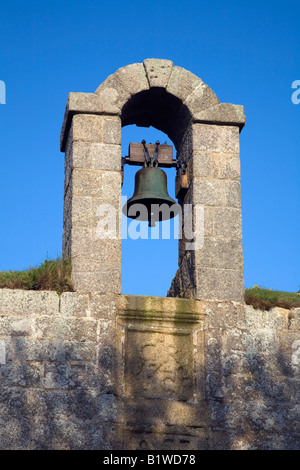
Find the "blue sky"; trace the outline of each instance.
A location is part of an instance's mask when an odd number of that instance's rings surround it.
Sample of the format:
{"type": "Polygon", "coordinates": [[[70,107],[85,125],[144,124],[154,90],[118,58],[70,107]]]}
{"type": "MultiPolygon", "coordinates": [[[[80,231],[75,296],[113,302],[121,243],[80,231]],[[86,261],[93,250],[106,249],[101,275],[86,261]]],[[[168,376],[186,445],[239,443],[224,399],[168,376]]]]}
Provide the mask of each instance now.
{"type": "MultiPolygon", "coordinates": [[[[0,250],[0,270],[21,269],[37,265],[45,259],[61,256],[64,165],[64,156],[59,149],[59,137],[68,92],[93,92],[106,77],[127,64],[141,62],[146,58],[163,58],[191,71],[211,87],[221,101],[244,105],[247,122],[241,134],[242,207],[245,286],[257,285],[283,290],[298,291],[300,283],[299,266],[300,200],[299,167],[300,146],[299,131],[300,106],[292,103],[292,82],[300,79],[300,1],[203,1],[199,0],[70,1],[1,1],[0,5],[0,79],[6,83],[6,104],[0,104],[0,144],[1,166],[0,199],[1,203],[0,250]]],[[[148,240],[147,244],[130,240],[123,242],[123,293],[165,295],[177,268],[177,240],[148,240]]],[[[128,142],[166,140],[163,134],[154,130],[129,126],[123,129],[123,157],[127,154],[128,142]]],[[[171,169],[168,173],[169,192],[172,196],[174,174],[171,169]]],[[[126,179],[134,181],[126,167],[126,179]]]]}

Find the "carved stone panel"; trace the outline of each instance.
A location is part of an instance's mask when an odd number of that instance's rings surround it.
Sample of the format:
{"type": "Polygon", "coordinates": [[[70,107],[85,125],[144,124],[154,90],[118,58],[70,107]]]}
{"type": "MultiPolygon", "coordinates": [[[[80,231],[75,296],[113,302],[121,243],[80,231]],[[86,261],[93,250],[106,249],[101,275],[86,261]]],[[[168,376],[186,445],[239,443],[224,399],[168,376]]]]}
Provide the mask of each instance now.
{"type": "Polygon", "coordinates": [[[193,397],[193,340],[191,332],[187,331],[155,328],[156,329],[140,329],[132,327],[125,328],[124,366],[125,384],[124,390],[126,396],[150,398],[173,399],[187,401],[193,397]]]}

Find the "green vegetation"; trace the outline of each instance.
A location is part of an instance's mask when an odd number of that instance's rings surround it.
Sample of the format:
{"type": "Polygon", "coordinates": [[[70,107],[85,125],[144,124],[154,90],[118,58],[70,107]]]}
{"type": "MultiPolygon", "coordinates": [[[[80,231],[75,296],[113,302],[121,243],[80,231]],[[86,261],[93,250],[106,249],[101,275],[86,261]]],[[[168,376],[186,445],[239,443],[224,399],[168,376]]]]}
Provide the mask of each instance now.
{"type": "Polygon", "coordinates": [[[29,290],[53,290],[59,293],[67,291],[74,291],[71,280],[71,262],[67,259],[59,258],[55,260],[45,260],[39,267],[31,268],[21,271],[10,271],[0,272],[0,288],[22,289],[29,290]]]}
{"type": "Polygon", "coordinates": [[[245,303],[251,305],[255,308],[264,310],[268,310],[274,307],[281,307],[286,309],[290,309],[296,307],[300,307],[300,291],[296,293],[286,292],[280,291],[276,291],[262,287],[254,286],[253,288],[249,288],[245,290],[245,303]]]}
{"type": "MultiPolygon", "coordinates": [[[[60,293],[68,291],[74,291],[71,279],[71,263],[69,259],[59,258],[55,260],[44,260],[40,266],[21,271],[10,271],[0,272],[0,288],[22,289],[29,290],[51,290],[60,293]]],[[[296,307],[300,307],[300,290],[296,293],[277,291],[257,286],[245,290],[245,300],[246,304],[251,305],[255,308],[263,310],[268,310],[276,306],[288,309],[296,307]]]]}

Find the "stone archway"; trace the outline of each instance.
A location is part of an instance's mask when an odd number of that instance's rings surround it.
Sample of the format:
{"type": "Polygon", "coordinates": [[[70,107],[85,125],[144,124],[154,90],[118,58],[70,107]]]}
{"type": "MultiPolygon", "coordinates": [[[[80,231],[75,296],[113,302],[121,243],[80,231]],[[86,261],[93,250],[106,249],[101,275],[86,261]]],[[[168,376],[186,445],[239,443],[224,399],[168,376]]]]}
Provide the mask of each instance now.
{"type": "Polygon", "coordinates": [[[65,176],[64,231],[63,254],[72,257],[73,279],[77,290],[102,292],[121,293],[121,240],[117,238],[99,239],[96,234],[99,217],[98,206],[106,203],[111,205],[118,215],[121,190],[121,127],[130,124],[146,127],[151,125],[167,134],[177,148],[177,158],[187,164],[188,189],[181,203],[183,208],[190,203],[194,223],[196,219],[196,208],[202,207],[204,220],[199,236],[202,241],[194,250],[187,249],[187,240],[181,239],[179,245],[179,268],[168,295],[220,300],[241,300],[243,293],[243,270],[239,170],[239,133],[245,123],[243,107],[226,103],[220,103],[213,91],[198,77],[168,60],[156,59],[146,59],[143,63],[131,64],[119,69],[102,83],[94,93],[69,93],[61,136],[61,150],[65,152],[66,172],[65,176]]]}

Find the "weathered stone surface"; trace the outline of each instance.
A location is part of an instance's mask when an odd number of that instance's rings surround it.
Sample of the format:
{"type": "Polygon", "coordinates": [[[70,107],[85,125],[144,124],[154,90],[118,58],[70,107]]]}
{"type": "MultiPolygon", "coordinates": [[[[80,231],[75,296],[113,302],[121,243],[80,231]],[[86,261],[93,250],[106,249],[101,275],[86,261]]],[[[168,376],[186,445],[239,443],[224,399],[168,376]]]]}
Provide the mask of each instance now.
{"type": "Polygon", "coordinates": [[[300,308],[295,308],[291,310],[289,318],[290,322],[290,329],[293,330],[297,331],[300,330],[300,308]]]}
{"type": "MultiPolygon", "coordinates": [[[[98,271],[100,272],[102,267],[111,266],[117,267],[119,264],[119,258],[121,254],[121,240],[101,239],[97,237],[96,230],[92,228],[77,228],[72,235],[73,251],[72,265],[76,272],[80,264],[77,259],[86,259],[88,263],[98,262],[98,271]]],[[[90,271],[96,270],[90,266],[90,271]]],[[[88,266],[83,270],[88,270],[89,266],[88,266]]]]}
{"type": "Polygon", "coordinates": [[[99,198],[99,202],[113,204],[119,202],[121,185],[121,176],[120,172],[100,170],[73,169],[73,184],[72,191],[73,199],[75,196],[99,198]]]}
{"type": "Polygon", "coordinates": [[[242,238],[242,226],[241,213],[239,209],[231,208],[227,208],[215,208],[214,213],[214,234],[223,238],[240,239],[242,238]]]}
{"type": "Polygon", "coordinates": [[[0,313],[22,315],[26,314],[27,315],[38,314],[36,313],[50,315],[57,312],[59,307],[59,297],[56,292],[44,291],[30,291],[22,290],[0,289],[0,313]]]}
{"type": "Polygon", "coordinates": [[[60,297],[60,314],[63,316],[69,316],[82,317],[89,316],[89,296],[86,294],[78,294],[74,295],[74,293],[70,292],[63,292],[60,297]]]}
{"type": "Polygon", "coordinates": [[[107,144],[102,143],[98,144],[92,144],[90,149],[91,161],[91,165],[93,169],[99,169],[117,171],[121,171],[121,146],[117,144],[107,144]]]}
{"type": "Polygon", "coordinates": [[[234,153],[239,154],[239,131],[238,127],[232,126],[222,126],[196,123],[192,125],[193,133],[193,146],[195,150],[202,151],[206,151],[222,153],[234,153]]]}
{"type": "Polygon", "coordinates": [[[121,294],[121,271],[119,266],[117,267],[102,269],[101,272],[97,272],[75,271],[73,274],[73,280],[75,287],[76,291],[81,292],[87,292],[105,294],[121,294]]]}
{"type": "Polygon", "coordinates": [[[84,363],[89,362],[95,363],[97,356],[97,343],[94,341],[79,341],[44,339],[40,339],[20,337],[15,339],[15,352],[19,361],[24,362],[53,362],[66,364],[70,362],[84,363]]]}
{"type": "Polygon", "coordinates": [[[242,128],[245,124],[245,119],[244,108],[243,106],[226,103],[220,103],[206,109],[205,107],[199,109],[199,111],[194,113],[194,121],[204,121],[212,123],[229,124],[235,124],[242,128]]]}
{"type": "Polygon", "coordinates": [[[189,178],[189,183],[191,184],[194,178],[207,178],[211,176],[212,172],[212,160],[210,152],[205,152],[195,151],[193,155],[193,161],[189,164],[187,173],[189,178]]]}
{"type": "Polygon", "coordinates": [[[195,297],[200,300],[209,300],[242,301],[244,294],[243,270],[239,269],[232,269],[210,268],[205,267],[197,269],[197,284],[195,297]]]}
{"type": "Polygon", "coordinates": [[[172,70],[173,62],[169,60],[157,59],[147,59],[143,62],[146,72],[146,73],[150,88],[153,87],[158,87],[167,88],[168,83],[170,76],[172,70]]]}
{"type": "Polygon", "coordinates": [[[128,65],[119,69],[115,73],[116,77],[122,85],[125,90],[131,95],[133,95],[145,90],[148,90],[149,88],[148,80],[147,79],[145,69],[142,63],[137,63],[128,65]]]}
{"type": "Polygon", "coordinates": [[[121,110],[124,105],[128,100],[130,98],[130,94],[123,86],[116,74],[113,74],[108,77],[97,89],[94,94],[98,95],[103,103],[106,114],[120,114],[121,110]]]}
{"type": "Polygon", "coordinates": [[[105,109],[105,104],[96,94],[90,93],[74,93],[70,92],[68,96],[61,133],[60,139],[60,143],[61,151],[65,151],[65,147],[68,137],[72,120],[74,114],[101,114],[105,109]]]}
{"type": "Polygon", "coordinates": [[[227,269],[243,269],[243,254],[242,245],[239,240],[232,240],[217,238],[205,238],[203,248],[196,251],[196,262],[198,267],[205,267],[227,269]]]}
{"type": "Polygon", "coordinates": [[[184,102],[189,95],[199,86],[203,86],[205,85],[200,78],[195,75],[189,71],[177,66],[173,66],[166,90],[180,99],[184,102]]]}
{"type": "Polygon", "coordinates": [[[0,316],[0,336],[31,336],[33,333],[33,318],[20,318],[16,317],[0,316]]]}
{"type": "Polygon", "coordinates": [[[219,206],[223,205],[223,187],[221,182],[216,180],[214,181],[203,181],[202,179],[194,178],[191,186],[190,195],[186,202],[194,205],[197,204],[203,204],[207,206],[219,206]]]}
{"type": "Polygon", "coordinates": [[[129,329],[128,327],[125,338],[125,374],[124,378],[125,382],[124,387],[125,395],[129,396],[149,398],[176,399],[186,401],[192,398],[193,394],[193,358],[192,353],[193,349],[192,336],[186,332],[175,331],[171,332],[145,330],[129,329]]]}
{"type": "MultiPolygon", "coordinates": [[[[28,330],[7,328],[0,333],[0,341],[5,350],[5,361],[0,361],[0,420],[6,431],[1,434],[0,449],[141,449],[145,448],[173,450],[222,449],[295,449],[300,436],[299,419],[300,394],[299,389],[300,372],[299,333],[297,328],[298,308],[292,311],[276,308],[269,311],[261,311],[235,301],[219,301],[138,296],[92,293],[85,294],[68,292],[61,295],[55,313],[53,307],[28,311],[26,307],[34,305],[37,292],[26,292],[26,301],[15,310],[1,311],[3,325],[30,320],[30,335],[18,334],[28,330]]],[[[200,285],[212,292],[212,283],[217,281],[211,268],[205,272],[200,285]]],[[[11,303],[6,297],[17,298],[25,292],[0,290],[9,309],[11,303]]],[[[196,260],[190,255],[186,268],[196,260]]],[[[234,270],[226,269],[228,279],[234,270]]]]}
{"type": "Polygon", "coordinates": [[[73,145],[72,152],[73,156],[72,163],[72,168],[87,169],[121,171],[121,145],[100,143],[94,143],[75,141],[73,145]]]}
{"type": "Polygon", "coordinates": [[[240,208],[241,206],[241,190],[240,183],[237,181],[232,181],[228,182],[225,182],[224,185],[224,202],[226,206],[240,208]]]}
{"type": "Polygon", "coordinates": [[[67,317],[42,317],[36,319],[36,339],[47,340],[82,341],[83,338],[86,341],[97,341],[97,325],[95,319],[72,319],[67,317]]]}
{"type": "Polygon", "coordinates": [[[188,108],[192,116],[194,121],[196,121],[195,117],[199,112],[201,110],[205,110],[219,103],[219,100],[213,91],[205,84],[201,83],[194,89],[192,93],[188,95],[184,102],[184,103],[188,108]]]}
{"type": "Polygon", "coordinates": [[[101,116],[85,114],[78,114],[73,117],[72,125],[73,131],[73,141],[98,142],[103,142],[103,117],[101,116]]]}
{"type": "Polygon", "coordinates": [[[212,176],[215,178],[221,179],[240,180],[240,159],[238,154],[232,154],[222,153],[224,154],[216,153],[211,154],[212,162],[212,176]]]}

